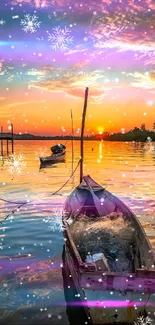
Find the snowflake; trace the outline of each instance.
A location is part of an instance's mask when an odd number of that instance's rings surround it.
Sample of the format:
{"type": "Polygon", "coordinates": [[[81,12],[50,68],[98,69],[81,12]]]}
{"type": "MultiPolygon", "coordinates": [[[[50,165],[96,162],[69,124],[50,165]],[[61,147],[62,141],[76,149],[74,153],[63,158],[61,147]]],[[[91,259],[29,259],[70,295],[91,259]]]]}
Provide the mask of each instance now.
{"type": "Polygon", "coordinates": [[[7,167],[8,165],[8,170],[11,174],[16,173],[16,174],[20,174],[22,171],[26,166],[26,162],[24,160],[24,156],[20,154],[21,155],[16,156],[16,154],[12,154],[12,156],[11,154],[6,162],[7,167]]]}
{"type": "Polygon", "coordinates": [[[52,41],[52,46],[51,46],[55,51],[59,49],[63,52],[67,50],[68,50],[68,45],[73,43],[73,37],[70,36],[70,30],[67,28],[61,29],[59,25],[58,27],[53,28],[53,34],[49,34],[48,40],[51,41],[52,41]]]}
{"type": "Polygon", "coordinates": [[[49,224],[49,227],[54,233],[55,231],[62,232],[62,220],[61,213],[60,209],[54,209],[53,212],[53,216],[48,217],[45,219],[43,219],[43,222],[45,222],[49,224]]]}
{"type": "Polygon", "coordinates": [[[22,28],[26,33],[28,32],[35,33],[38,27],[39,29],[41,22],[38,21],[38,17],[35,15],[26,14],[24,17],[24,19],[22,19],[20,24],[24,27],[22,28]]]}
{"type": "Polygon", "coordinates": [[[138,316],[137,322],[134,322],[134,325],[151,325],[153,321],[152,319],[147,316],[146,318],[142,316],[140,316],[139,318],[138,316]]]}
{"type": "Polygon", "coordinates": [[[4,19],[0,19],[0,25],[4,26],[3,25],[5,24],[5,20],[4,19]]]}

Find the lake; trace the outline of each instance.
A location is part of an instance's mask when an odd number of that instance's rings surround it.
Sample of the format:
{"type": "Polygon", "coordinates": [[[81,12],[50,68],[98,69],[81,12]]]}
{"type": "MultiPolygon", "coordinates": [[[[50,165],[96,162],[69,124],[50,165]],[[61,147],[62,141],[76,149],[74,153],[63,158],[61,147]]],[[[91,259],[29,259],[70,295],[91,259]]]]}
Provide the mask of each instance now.
{"type": "MultiPolygon", "coordinates": [[[[45,324],[69,324],[66,311],[62,279],[62,251],[64,242],[61,225],[61,214],[65,198],[79,182],[79,169],[75,172],[74,176],[57,195],[51,195],[56,191],[68,180],[72,172],[72,154],[71,141],[62,141],[67,147],[67,153],[66,162],[44,169],[40,169],[39,156],[46,156],[50,154],[50,147],[57,142],[49,141],[15,141],[15,155],[16,163],[14,169],[7,159],[0,161],[0,198],[11,201],[8,203],[0,200],[0,220],[9,215],[8,219],[0,224],[0,287],[0,322],[4,324],[45,324]],[[19,204],[16,205],[10,202],[26,202],[28,203],[18,209],[19,204]]],[[[143,226],[154,249],[155,247],[155,143],[135,143],[113,142],[85,141],[84,173],[89,174],[98,182],[120,198],[135,212],[143,226]]],[[[74,141],[74,169],[77,165],[80,157],[80,141],[74,141]]]]}

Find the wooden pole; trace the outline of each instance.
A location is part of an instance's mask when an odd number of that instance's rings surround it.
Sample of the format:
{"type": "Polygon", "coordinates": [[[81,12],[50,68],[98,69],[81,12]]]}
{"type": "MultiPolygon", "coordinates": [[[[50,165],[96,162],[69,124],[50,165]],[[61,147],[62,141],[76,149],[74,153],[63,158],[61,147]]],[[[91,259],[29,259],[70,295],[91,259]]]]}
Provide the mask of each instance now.
{"type": "Polygon", "coordinates": [[[87,106],[88,94],[88,87],[86,87],[85,94],[84,106],[83,111],[82,119],[81,134],[81,143],[80,150],[81,154],[80,169],[80,182],[82,182],[83,172],[83,163],[84,153],[83,146],[84,142],[83,144],[84,140],[83,142],[84,138],[83,140],[84,134],[85,121],[86,113],[87,106]]]}
{"type": "Polygon", "coordinates": [[[9,153],[9,140],[7,138],[7,156],[9,153]]]}
{"type": "Polygon", "coordinates": [[[13,124],[11,124],[12,138],[12,154],[14,154],[14,137],[13,128],[13,124]]]}
{"type": "MultiPolygon", "coordinates": [[[[73,141],[74,133],[74,129],[73,116],[72,111],[71,109],[71,114],[72,128],[72,173],[73,175],[74,167],[74,139],[73,141]]],[[[73,184],[74,182],[74,174],[73,176],[73,184]]]]}
{"type": "Polygon", "coordinates": [[[1,125],[1,155],[3,158],[3,127],[1,125]]]}

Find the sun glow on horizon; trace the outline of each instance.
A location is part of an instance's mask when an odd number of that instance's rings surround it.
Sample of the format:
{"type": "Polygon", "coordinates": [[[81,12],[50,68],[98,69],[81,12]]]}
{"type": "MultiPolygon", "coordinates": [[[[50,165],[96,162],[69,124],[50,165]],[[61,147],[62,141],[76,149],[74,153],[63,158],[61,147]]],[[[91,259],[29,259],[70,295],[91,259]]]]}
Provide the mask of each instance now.
{"type": "Polygon", "coordinates": [[[103,126],[98,126],[97,130],[99,135],[102,135],[105,130],[103,126]]]}

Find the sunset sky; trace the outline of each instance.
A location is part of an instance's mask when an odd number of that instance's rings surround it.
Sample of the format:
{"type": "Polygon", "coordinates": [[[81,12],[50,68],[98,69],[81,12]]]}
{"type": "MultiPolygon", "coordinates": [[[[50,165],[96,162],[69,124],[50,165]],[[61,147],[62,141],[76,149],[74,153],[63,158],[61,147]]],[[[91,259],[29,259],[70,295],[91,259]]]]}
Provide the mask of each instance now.
{"type": "Polygon", "coordinates": [[[47,135],[58,134],[69,134],[71,130],[70,111],[73,110],[75,133],[79,135],[85,87],[89,87],[89,96],[86,125],[86,133],[90,134],[102,131],[114,132],[124,130],[126,131],[145,122],[147,128],[152,128],[155,117],[155,0],[37,0],[0,0],[0,123],[6,132],[13,121],[15,133],[27,133],[47,135]]]}

